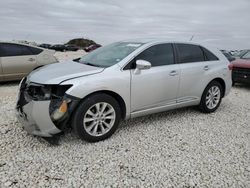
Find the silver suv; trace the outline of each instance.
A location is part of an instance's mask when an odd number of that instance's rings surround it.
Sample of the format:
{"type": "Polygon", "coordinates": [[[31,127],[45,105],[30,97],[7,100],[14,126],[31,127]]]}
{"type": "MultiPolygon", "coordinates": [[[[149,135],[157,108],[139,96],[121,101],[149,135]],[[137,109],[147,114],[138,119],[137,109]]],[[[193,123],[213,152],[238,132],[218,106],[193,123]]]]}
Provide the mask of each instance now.
{"type": "Polygon", "coordinates": [[[71,61],[48,65],[34,71],[20,82],[20,90],[16,108],[18,112],[18,116],[27,131],[32,134],[44,137],[51,137],[63,131],[71,126],[80,138],[90,142],[96,142],[110,137],[116,130],[120,121],[121,120],[188,106],[199,106],[201,111],[207,113],[214,112],[219,106],[223,97],[229,93],[232,84],[231,79],[231,71],[229,66],[229,62],[219,50],[198,44],[186,42],[177,42],[149,40],[136,40],[117,42],[100,48],[84,56],[76,61],[71,61]]]}

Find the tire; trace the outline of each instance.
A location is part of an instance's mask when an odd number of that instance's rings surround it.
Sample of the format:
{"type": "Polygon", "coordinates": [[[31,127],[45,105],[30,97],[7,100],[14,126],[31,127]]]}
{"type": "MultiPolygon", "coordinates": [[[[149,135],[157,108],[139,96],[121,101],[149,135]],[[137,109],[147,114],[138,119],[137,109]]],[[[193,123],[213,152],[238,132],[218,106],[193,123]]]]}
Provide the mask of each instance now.
{"type": "Polygon", "coordinates": [[[72,125],[73,129],[80,138],[88,142],[97,142],[109,138],[116,130],[120,122],[121,118],[121,111],[119,103],[111,96],[103,93],[97,93],[99,94],[94,94],[88,97],[81,102],[74,114],[72,120],[72,125]],[[104,111],[103,113],[100,111],[104,111]]]}
{"type": "Polygon", "coordinates": [[[211,113],[215,111],[220,105],[222,98],[223,93],[223,89],[220,83],[216,81],[213,81],[208,84],[203,93],[202,96],[199,107],[201,111],[201,112],[206,113],[211,113]],[[218,93],[217,95],[213,95],[213,97],[211,97],[211,92],[213,91],[217,91],[213,93],[218,93]],[[213,102],[208,102],[210,98],[213,102]]]}

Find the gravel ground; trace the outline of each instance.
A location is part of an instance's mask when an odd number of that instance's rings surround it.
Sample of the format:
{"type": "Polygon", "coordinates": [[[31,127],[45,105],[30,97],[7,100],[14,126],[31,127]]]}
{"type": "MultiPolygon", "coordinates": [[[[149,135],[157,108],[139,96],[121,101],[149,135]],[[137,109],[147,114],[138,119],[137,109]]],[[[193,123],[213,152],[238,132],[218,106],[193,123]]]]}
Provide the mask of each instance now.
{"type": "Polygon", "coordinates": [[[61,137],[59,146],[52,146],[42,139],[27,134],[16,120],[14,110],[15,100],[17,93],[17,81],[0,85],[0,187],[120,187],[250,187],[250,102],[250,88],[245,86],[235,86],[229,95],[223,101],[220,108],[213,114],[203,114],[193,108],[187,108],[134,119],[122,123],[117,131],[110,139],[97,143],[87,143],[79,139],[71,132],[67,133],[61,137]]]}

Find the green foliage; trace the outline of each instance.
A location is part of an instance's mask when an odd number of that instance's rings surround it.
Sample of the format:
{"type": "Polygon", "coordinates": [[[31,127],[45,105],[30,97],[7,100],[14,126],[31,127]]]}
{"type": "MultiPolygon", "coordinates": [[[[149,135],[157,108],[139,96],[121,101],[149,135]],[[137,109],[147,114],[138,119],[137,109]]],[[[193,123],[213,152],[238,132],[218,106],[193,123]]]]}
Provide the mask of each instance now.
{"type": "Polygon", "coordinates": [[[81,47],[87,47],[93,44],[96,44],[96,42],[92,40],[88,39],[80,38],[75,38],[77,39],[72,39],[65,44],[69,44],[74,45],[81,47]]]}

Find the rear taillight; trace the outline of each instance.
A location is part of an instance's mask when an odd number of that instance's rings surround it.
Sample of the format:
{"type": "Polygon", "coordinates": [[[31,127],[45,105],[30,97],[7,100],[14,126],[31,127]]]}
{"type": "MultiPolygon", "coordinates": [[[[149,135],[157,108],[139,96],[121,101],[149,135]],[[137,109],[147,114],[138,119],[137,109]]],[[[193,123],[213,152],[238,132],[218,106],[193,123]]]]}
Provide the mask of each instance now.
{"type": "Polygon", "coordinates": [[[229,64],[228,66],[229,70],[233,70],[233,64],[229,64]]]}

